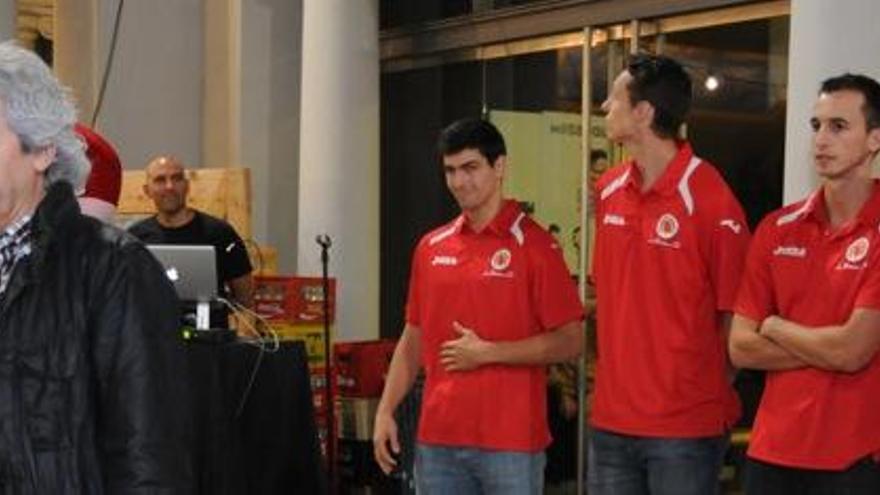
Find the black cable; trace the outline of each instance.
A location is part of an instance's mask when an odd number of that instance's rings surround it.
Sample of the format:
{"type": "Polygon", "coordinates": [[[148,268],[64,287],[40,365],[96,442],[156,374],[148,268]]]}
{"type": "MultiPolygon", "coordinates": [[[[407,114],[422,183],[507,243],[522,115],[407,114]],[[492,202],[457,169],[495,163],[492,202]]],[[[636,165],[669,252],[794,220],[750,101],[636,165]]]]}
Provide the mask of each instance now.
{"type": "Polygon", "coordinates": [[[93,129],[96,124],[100,111],[102,107],[112,65],[114,59],[117,42],[122,10],[124,4],[124,0],[119,0],[115,18],[113,30],[101,84],[96,104],[90,121],[90,125],[93,129]]]}

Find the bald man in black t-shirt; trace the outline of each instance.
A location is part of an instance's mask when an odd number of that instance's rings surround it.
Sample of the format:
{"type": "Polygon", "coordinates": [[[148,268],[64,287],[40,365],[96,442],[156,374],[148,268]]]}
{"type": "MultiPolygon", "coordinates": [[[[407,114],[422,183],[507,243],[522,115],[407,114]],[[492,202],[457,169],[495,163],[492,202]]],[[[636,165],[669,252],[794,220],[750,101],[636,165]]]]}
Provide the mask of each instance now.
{"type": "MultiPolygon", "coordinates": [[[[243,241],[227,222],[187,206],[189,184],[183,163],[173,157],[161,156],[150,162],[146,168],[145,194],[153,200],[157,209],[157,214],[130,227],[129,231],[145,243],[158,244],[213,245],[216,255],[219,294],[249,308],[253,307],[253,287],[252,268],[243,241]]],[[[220,322],[213,318],[215,324],[226,325],[225,311],[220,322]]]]}

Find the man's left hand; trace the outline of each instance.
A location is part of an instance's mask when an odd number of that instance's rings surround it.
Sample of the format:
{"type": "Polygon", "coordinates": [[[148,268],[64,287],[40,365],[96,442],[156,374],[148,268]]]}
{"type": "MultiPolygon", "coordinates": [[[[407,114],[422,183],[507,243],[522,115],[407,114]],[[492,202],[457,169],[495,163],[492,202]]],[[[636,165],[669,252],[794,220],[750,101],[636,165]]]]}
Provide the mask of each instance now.
{"type": "Polygon", "coordinates": [[[488,354],[491,349],[492,343],[483,340],[471,329],[465,327],[457,322],[453,322],[453,329],[459,337],[453,340],[449,340],[441,344],[440,361],[446,371],[467,371],[475,369],[488,362],[488,354]]]}

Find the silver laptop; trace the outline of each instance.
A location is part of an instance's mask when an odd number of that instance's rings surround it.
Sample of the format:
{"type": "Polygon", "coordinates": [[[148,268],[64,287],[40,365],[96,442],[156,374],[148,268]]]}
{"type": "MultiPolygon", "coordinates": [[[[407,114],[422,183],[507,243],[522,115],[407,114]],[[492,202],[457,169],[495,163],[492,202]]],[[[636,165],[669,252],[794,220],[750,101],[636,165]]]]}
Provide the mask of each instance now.
{"type": "Polygon", "coordinates": [[[207,245],[169,245],[151,244],[146,246],[164,267],[177,292],[179,299],[183,301],[200,302],[209,302],[217,297],[217,278],[214,246],[207,245]]]}

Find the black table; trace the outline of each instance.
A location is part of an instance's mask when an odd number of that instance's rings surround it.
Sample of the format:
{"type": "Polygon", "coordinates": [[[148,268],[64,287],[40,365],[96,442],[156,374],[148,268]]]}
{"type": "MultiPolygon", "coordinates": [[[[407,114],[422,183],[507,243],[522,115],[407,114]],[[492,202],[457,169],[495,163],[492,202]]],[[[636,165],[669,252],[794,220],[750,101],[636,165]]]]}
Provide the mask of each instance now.
{"type": "Polygon", "coordinates": [[[301,342],[284,342],[276,353],[262,352],[258,347],[238,341],[224,343],[193,340],[186,342],[194,424],[194,465],[196,494],[228,494],[325,493],[324,467],[320,454],[313,409],[305,349],[301,342]]]}

